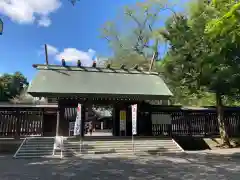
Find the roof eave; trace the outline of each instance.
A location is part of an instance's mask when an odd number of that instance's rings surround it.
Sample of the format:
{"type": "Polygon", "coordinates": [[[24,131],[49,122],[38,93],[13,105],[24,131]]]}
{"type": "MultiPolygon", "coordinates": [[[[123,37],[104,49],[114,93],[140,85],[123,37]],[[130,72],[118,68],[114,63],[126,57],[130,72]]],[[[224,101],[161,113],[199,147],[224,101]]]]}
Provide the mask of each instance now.
{"type": "Polygon", "coordinates": [[[28,93],[35,97],[41,97],[66,98],[70,97],[73,98],[107,98],[114,99],[118,98],[122,99],[141,100],[166,100],[172,97],[172,93],[170,94],[157,95],[139,94],[109,94],[85,93],[59,93],[41,92],[33,92],[29,91],[28,93]]]}

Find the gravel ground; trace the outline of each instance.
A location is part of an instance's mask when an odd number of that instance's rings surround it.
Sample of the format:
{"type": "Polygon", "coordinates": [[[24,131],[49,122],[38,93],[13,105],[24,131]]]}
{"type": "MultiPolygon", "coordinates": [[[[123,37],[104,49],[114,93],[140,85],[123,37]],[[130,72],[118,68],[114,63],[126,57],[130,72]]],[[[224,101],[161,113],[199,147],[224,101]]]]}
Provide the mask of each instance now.
{"type": "Polygon", "coordinates": [[[190,153],[192,154],[169,154],[154,156],[132,156],[108,155],[86,155],[77,158],[63,159],[14,159],[9,156],[0,156],[0,180],[32,180],[36,179],[47,180],[97,180],[97,179],[104,180],[106,179],[111,180],[125,180],[129,179],[146,180],[155,180],[160,179],[173,180],[198,180],[202,179],[217,180],[239,180],[240,174],[240,156],[237,156],[237,152],[234,155],[190,153]]]}

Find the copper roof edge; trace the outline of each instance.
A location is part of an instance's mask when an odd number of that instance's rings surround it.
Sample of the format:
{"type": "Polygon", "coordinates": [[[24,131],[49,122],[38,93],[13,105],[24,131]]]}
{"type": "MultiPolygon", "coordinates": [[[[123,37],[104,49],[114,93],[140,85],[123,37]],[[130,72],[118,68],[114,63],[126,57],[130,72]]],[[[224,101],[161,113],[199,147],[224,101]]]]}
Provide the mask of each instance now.
{"type": "Polygon", "coordinates": [[[90,67],[80,66],[82,67],[74,66],[65,65],[67,66],[58,65],[54,65],[38,64],[37,64],[33,64],[32,66],[38,70],[60,70],[77,71],[95,72],[99,72],[106,71],[103,73],[121,73],[138,74],[155,75],[160,75],[160,73],[156,72],[152,72],[144,71],[139,69],[135,70],[137,69],[133,67],[134,68],[123,69],[120,67],[121,68],[116,68],[110,67],[112,68],[102,67],[90,67]],[[117,71],[123,71],[121,72],[115,72],[117,71]],[[93,71],[94,70],[96,71],[93,71]]]}

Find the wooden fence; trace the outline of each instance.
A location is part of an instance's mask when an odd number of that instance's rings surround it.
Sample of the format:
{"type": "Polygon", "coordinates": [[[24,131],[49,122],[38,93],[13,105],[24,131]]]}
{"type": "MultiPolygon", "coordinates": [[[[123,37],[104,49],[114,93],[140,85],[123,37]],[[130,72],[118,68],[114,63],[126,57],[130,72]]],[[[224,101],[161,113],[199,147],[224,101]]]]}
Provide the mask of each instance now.
{"type": "MultiPolygon", "coordinates": [[[[180,107],[168,106],[164,107],[160,106],[151,106],[153,105],[138,109],[142,112],[146,112],[152,114],[152,135],[157,136],[161,135],[174,136],[215,136],[219,135],[218,124],[216,112],[216,108],[194,109],[184,109],[180,107]]],[[[30,136],[42,136],[44,132],[44,113],[46,113],[46,109],[42,108],[13,108],[15,107],[8,108],[0,107],[0,137],[30,136]]],[[[240,135],[240,108],[225,108],[224,113],[224,117],[227,124],[227,130],[230,136],[235,137],[240,135]]],[[[52,108],[54,114],[55,113],[56,107],[52,108]]]]}
{"type": "MultiPolygon", "coordinates": [[[[219,134],[218,123],[217,116],[215,108],[193,109],[186,109],[170,107],[161,108],[157,107],[151,107],[151,113],[160,115],[157,122],[152,122],[152,133],[156,136],[161,135],[184,136],[218,136],[219,134]],[[165,123],[161,121],[162,114],[169,115],[170,123],[165,123]]],[[[240,108],[225,108],[224,113],[224,118],[227,126],[227,130],[230,136],[233,137],[240,136],[240,108]]]]}
{"type": "Polygon", "coordinates": [[[32,109],[24,110],[20,110],[17,108],[15,109],[8,109],[6,110],[0,109],[0,136],[8,137],[23,136],[41,136],[43,132],[42,133],[43,119],[43,114],[41,110],[30,110],[32,109]]]}

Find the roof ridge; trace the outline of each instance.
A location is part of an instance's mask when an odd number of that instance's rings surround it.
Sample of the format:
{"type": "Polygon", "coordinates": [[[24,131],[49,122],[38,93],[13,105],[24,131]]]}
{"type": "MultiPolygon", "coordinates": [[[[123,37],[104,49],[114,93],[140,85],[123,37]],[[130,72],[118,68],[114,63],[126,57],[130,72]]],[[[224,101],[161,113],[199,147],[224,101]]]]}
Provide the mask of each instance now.
{"type": "Polygon", "coordinates": [[[94,72],[111,73],[118,73],[133,74],[137,74],[154,75],[159,75],[159,73],[157,72],[150,72],[137,69],[131,68],[127,68],[124,69],[120,68],[115,68],[97,67],[88,67],[80,66],[82,67],[74,66],[69,66],[53,65],[37,64],[33,64],[33,67],[39,70],[59,70],[76,71],[94,72]]]}

